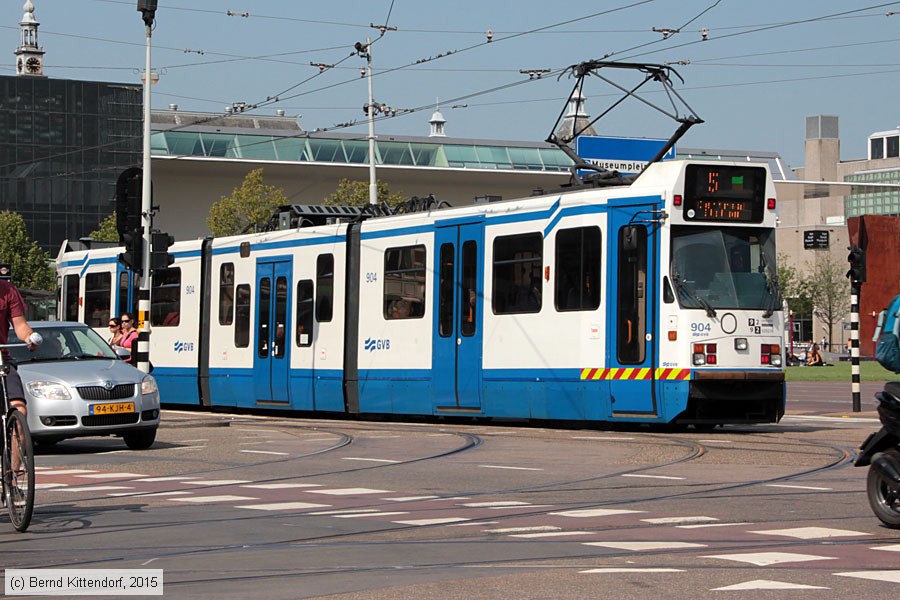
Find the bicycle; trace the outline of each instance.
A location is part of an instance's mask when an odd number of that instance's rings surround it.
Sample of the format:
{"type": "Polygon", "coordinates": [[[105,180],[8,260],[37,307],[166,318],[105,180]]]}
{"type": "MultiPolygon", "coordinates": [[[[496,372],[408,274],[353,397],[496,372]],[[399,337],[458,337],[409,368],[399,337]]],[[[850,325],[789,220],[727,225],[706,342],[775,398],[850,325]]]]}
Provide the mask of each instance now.
{"type": "MultiPolygon", "coordinates": [[[[2,473],[2,485],[0,485],[0,500],[7,509],[14,528],[20,532],[25,532],[30,524],[33,512],[35,480],[33,447],[26,417],[18,410],[10,404],[7,391],[7,377],[12,367],[6,363],[0,350],[0,388],[4,401],[4,408],[0,421],[2,425],[2,455],[0,455],[0,473],[2,473]]],[[[0,348],[27,347],[27,343],[1,344],[0,348]]]]}

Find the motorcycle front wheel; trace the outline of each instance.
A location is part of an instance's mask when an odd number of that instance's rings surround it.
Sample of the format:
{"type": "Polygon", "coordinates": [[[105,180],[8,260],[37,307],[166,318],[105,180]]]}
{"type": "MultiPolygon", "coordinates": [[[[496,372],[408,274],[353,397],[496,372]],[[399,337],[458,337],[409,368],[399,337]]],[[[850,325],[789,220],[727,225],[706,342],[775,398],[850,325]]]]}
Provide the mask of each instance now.
{"type": "MultiPolygon", "coordinates": [[[[900,529],[900,490],[870,467],[868,472],[867,483],[867,494],[870,505],[876,516],[889,528],[900,529]]],[[[900,453],[893,448],[884,452],[900,464],[900,453]]]]}

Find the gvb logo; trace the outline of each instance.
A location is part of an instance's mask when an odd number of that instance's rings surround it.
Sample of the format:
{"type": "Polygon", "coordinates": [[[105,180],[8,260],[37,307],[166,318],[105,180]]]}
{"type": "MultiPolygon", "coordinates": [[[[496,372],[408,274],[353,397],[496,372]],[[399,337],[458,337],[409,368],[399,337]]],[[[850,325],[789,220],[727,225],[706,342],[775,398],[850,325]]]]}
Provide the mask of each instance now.
{"type": "Polygon", "coordinates": [[[173,350],[177,353],[186,352],[194,352],[194,342],[184,342],[176,341],[173,346],[173,350]]]}
{"type": "Polygon", "coordinates": [[[390,350],[390,339],[377,339],[367,338],[364,343],[364,348],[366,351],[373,352],[377,350],[390,350]]]}

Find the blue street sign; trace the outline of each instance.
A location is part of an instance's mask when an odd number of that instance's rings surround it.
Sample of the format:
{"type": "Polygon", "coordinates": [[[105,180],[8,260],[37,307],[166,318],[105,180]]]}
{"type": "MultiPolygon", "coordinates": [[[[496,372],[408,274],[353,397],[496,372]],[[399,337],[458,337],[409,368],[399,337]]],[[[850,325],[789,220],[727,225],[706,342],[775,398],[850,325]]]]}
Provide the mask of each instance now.
{"type": "MultiPolygon", "coordinates": [[[[610,171],[617,171],[623,174],[635,174],[640,172],[648,163],[663,147],[667,140],[592,136],[577,136],[575,152],[588,163],[593,164],[610,171]]],[[[663,160],[675,158],[675,148],[674,146],[663,156],[663,160]]]]}

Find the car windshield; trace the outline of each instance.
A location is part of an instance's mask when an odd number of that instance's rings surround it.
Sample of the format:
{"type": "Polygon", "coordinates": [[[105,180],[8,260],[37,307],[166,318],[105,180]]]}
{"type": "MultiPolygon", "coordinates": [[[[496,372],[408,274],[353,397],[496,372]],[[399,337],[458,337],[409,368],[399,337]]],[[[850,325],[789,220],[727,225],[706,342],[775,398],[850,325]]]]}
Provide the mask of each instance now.
{"type": "Polygon", "coordinates": [[[716,309],[762,309],[770,311],[780,303],[777,290],[774,230],[743,228],[673,227],[671,276],[681,305],[686,308],[702,308],[712,312],[716,309]]]}
{"type": "MultiPolygon", "coordinates": [[[[108,344],[92,329],[86,326],[82,327],[55,327],[51,326],[34,328],[43,338],[43,343],[33,352],[24,347],[11,348],[10,352],[18,363],[58,361],[71,360],[106,359],[118,360],[117,356],[108,344]]],[[[9,343],[21,343],[12,329],[9,334],[9,343]]]]}

